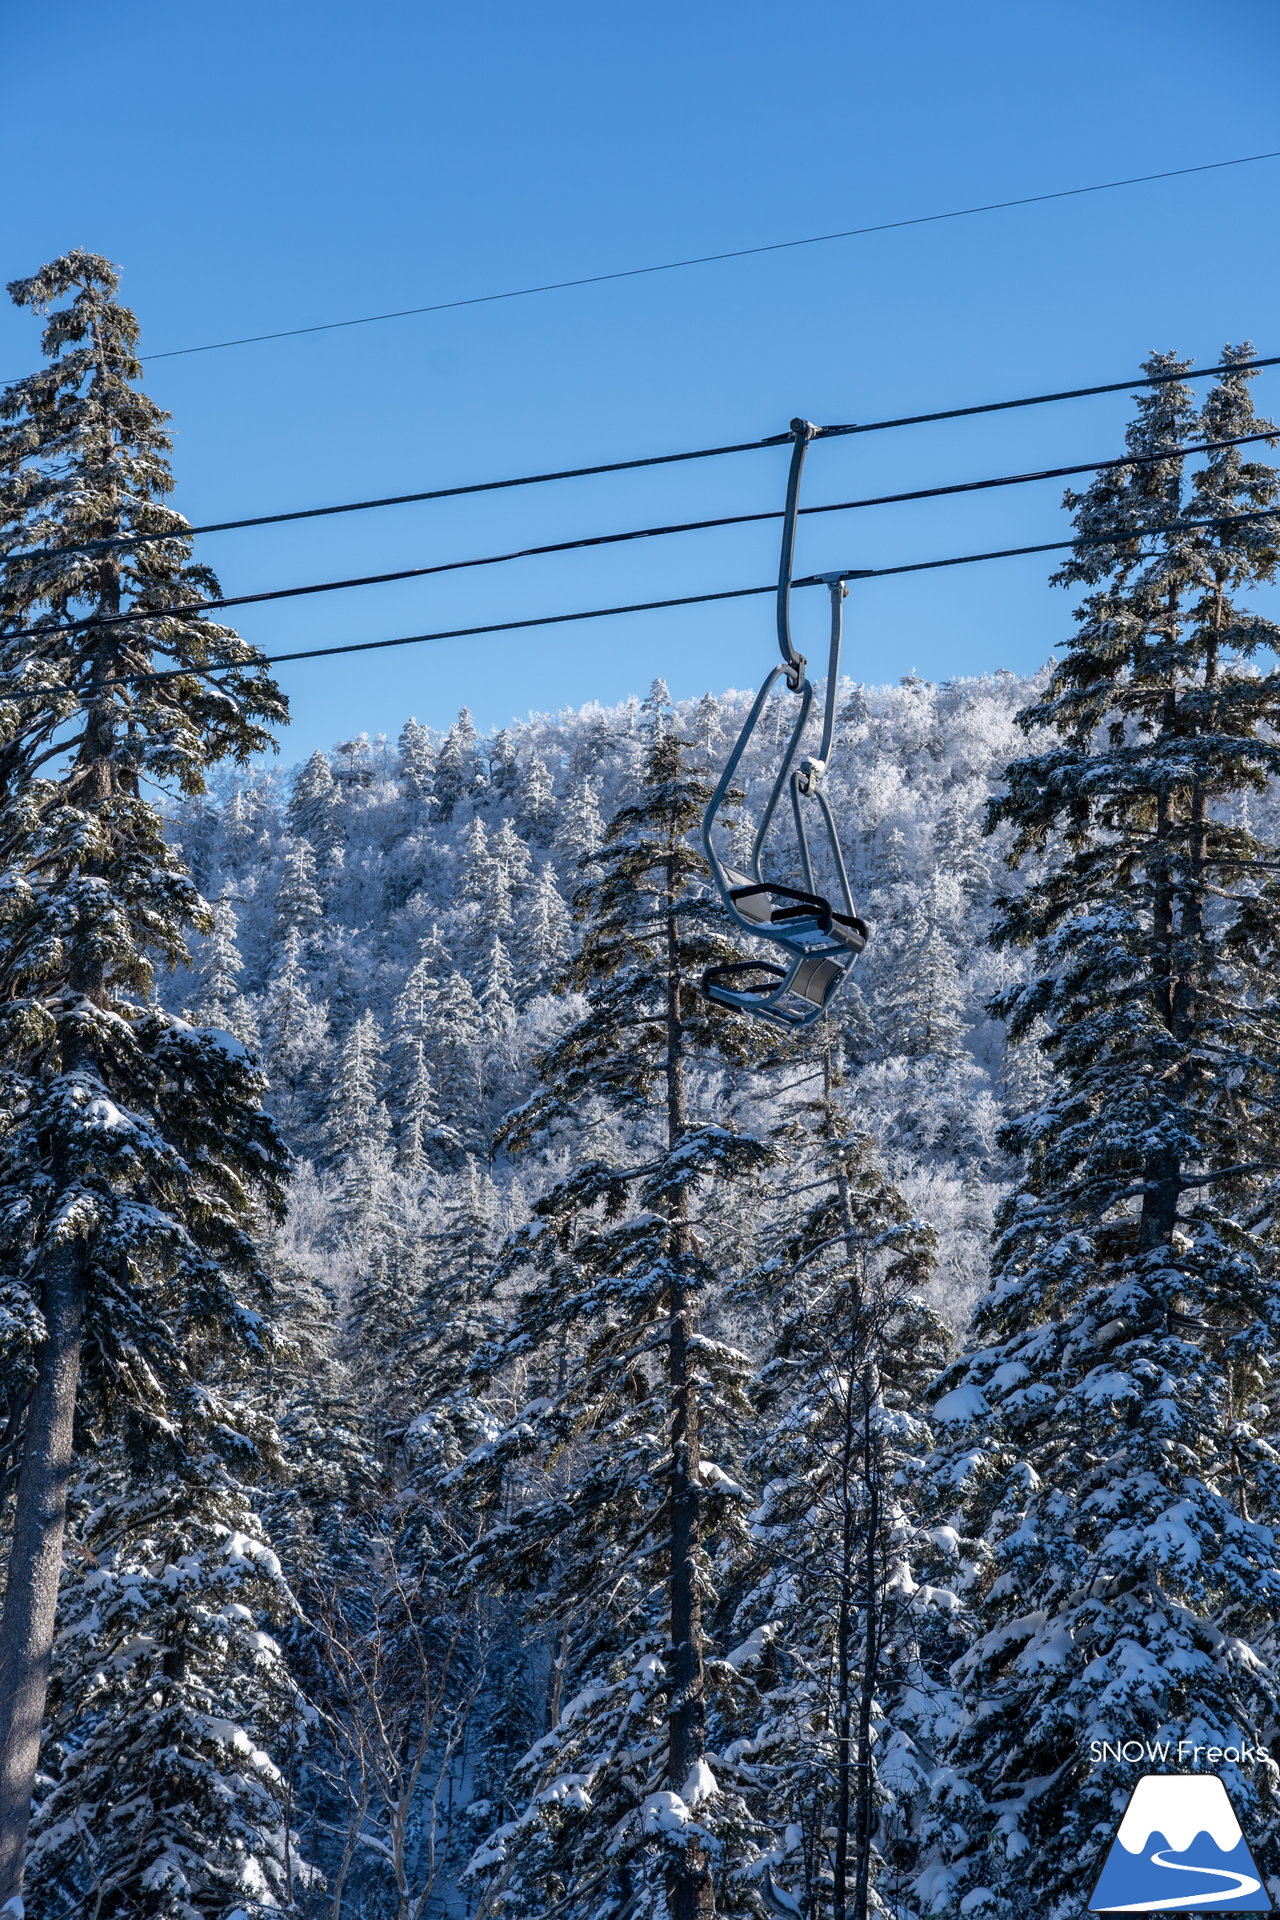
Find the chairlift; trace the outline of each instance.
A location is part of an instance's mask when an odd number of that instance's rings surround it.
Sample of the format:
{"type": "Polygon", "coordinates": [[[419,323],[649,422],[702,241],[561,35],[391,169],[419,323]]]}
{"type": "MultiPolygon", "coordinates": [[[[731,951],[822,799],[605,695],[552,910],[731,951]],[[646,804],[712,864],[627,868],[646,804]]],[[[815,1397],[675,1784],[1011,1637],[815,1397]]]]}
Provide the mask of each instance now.
{"type": "Polygon", "coordinates": [[[704,814],[702,836],[711,873],[729,919],[745,932],[779,948],[783,963],[748,958],[707,968],[702,977],[702,992],[714,1003],[749,1013],[785,1028],[805,1028],[820,1018],[869,937],[868,925],[857,915],[830,804],[824,789],[834,736],[846,576],[822,576],[830,591],[831,624],[822,736],[818,753],[797,760],[816,696],[804,657],[795,650],[790,631],[790,599],[801,473],[807,448],[817,430],[809,421],[792,420],[793,444],[783,522],[777,601],[777,632],[782,661],[767,674],[704,814]],[[746,873],[725,864],[716,848],[714,830],[745,749],[758,728],[775,685],[781,677],[800,700],[783,759],[754,836],[746,873]],[[784,790],[789,791],[804,886],[786,884],[762,871],[766,843],[784,790]],[[840,892],[836,906],[817,889],[804,803],[815,805],[840,892]]]}

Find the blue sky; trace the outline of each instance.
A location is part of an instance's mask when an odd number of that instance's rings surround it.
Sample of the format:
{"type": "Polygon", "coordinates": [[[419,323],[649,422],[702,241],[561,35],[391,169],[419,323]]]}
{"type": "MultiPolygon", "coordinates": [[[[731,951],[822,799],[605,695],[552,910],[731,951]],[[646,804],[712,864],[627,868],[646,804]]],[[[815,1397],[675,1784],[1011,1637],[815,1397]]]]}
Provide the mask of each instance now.
{"type": "MultiPolygon", "coordinates": [[[[884,6],[708,0],[603,6],[596,0],[473,0],[465,7],[392,0],[221,0],[217,8],[73,0],[53,9],[17,2],[6,9],[10,181],[0,262],[6,280],[77,244],[111,255],[153,351],[944,209],[1280,147],[1273,83],[1280,19],[1272,0],[1238,0],[1228,16],[1178,0],[988,0],[884,6]]],[[[1280,353],[1275,222],[1280,162],[1269,163],[709,267],[152,364],[146,386],[174,415],[178,506],[199,521],[765,435],[799,412],[817,421],[868,418],[1126,376],[1153,347],[1211,360],[1228,339],[1280,353]]],[[[395,733],[409,713],[440,726],[467,702],[481,724],[642,691],[660,673],[678,696],[758,681],[770,659],[769,608],[763,600],[284,669],[295,718],[282,748],[288,761],[359,730],[395,733]]],[[[786,461],[782,451],[204,541],[229,593],[363,572],[669,519],[777,505],[786,461]]],[[[271,651],[767,580],[776,536],[769,527],[682,538],[246,612],[241,630],[271,651]]],[[[1034,559],[855,588],[848,671],[865,679],[1037,666],[1070,630],[1069,604],[1034,559]]],[[[835,499],[1114,453],[1128,411],[1123,398],[821,445],[810,456],[809,499],[835,499]]],[[[982,498],[819,519],[803,532],[801,568],[870,565],[1054,537],[1063,526],[1057,482],[982,498]]],[[[18,376],[35,360],[34,321],[0,309],[0,374],[18,376]]],[[[1262,400],[1280,412],[1280,378],[1259,382],[1262,400]]]]}

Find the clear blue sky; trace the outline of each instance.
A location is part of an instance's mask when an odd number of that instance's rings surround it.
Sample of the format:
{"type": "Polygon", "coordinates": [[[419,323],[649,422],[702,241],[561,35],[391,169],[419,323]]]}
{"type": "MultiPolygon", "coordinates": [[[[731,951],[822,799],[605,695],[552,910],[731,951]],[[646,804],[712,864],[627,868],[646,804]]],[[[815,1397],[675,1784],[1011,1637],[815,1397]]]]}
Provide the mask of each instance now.
{"type": "MultiPolygon", "coordinates": [[[[1177,0],[987,0],[884,6],[706,0],[603,6],[596,0],[364,0],[229,0],[199,8],[147,0],[10,1],[5,21],[9,179],[0,267],[13,278],[73,244],[110,254],[155,350],[935,211],[1277,147],[1275,0],[1237,0],[1228,14],[1177,0]]],[[[1279,162],[654,277],[153,364],[146,385],[174,414],[179,505],[194,519],[219,518],[767,434],[800,412],[817,421],[865,418],[1125,376],[1153,347],[1207,359],[1242,336],[1280,352],[1279,162]]],[[[678,695],[755,682],[770,659],[769,610],[763,601],[285,669],[295,714],[287,760],[358,730],[396,732],[409,713],[438,726],[468,702],[481,724],[643,690],[660,673],[678,695]]],[[[386,568],[659,520],[776,504],[785,462],[781,452],[204,541],[228,592],[386,568]]],[[[766,580],[776,538],[770,529],[693,537],[246,612],[241,630],[271,651],[766,580]]],[[[1069,606],[1035,559],[855,589],[849,671],[872,680],[1036,666],[1069,629],[1069,606]]],[[[1127,404],[1101,400],[988,421],[831,443],[810,455],[810,499],[838,498],[1116,452],[1127,404]]],[[[1053,537],[1063,524],[1054,483],[973,501],[824,518],[805,529],[799,564],[814,571],[1053,537]]],[[[0,375],[22,374],[36,357],[33,320],[0,310],[0,375]]],[[[1280,379],[1268,375],[1259,393],[1280,413],[1280,379]]]]}

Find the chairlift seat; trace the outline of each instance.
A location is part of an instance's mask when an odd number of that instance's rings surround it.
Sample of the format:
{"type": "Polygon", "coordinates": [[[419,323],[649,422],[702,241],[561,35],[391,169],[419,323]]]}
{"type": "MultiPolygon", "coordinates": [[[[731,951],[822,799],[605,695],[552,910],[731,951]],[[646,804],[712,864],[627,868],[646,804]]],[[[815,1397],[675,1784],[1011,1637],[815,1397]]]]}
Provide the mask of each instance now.
{"type": "Polygon", "coordinates": [[[741,920],[770,931],[772,937],[805,953],[811,952],[815,940],[834,941],[858,954],[864,949],[870,933],[866,923],[857,916],[836,911],[823,896],[769,880],[757,882],[736,870],[725,867],[729,900],[741,920]]]}
{"type": "Polygon", "coordinates": [[[801,956],[788,968],[770,962],[753,960],[733,962],[707,968],[702,977],[702,989],[708,1000],[728,1008],[749,1012],[787,1029],[806,1028],[819,1018],[843,976],[849,960],[818,954],[801,956]]]}

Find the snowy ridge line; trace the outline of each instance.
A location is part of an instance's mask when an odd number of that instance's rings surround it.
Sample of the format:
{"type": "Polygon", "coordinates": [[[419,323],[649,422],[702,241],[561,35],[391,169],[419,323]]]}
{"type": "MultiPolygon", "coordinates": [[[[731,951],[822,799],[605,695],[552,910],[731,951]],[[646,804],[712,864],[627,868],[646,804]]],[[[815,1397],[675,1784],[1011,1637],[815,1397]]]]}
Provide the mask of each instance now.
{"type": "MultiPolygon", "coordinates": [[[[515,620],[271,655],[252,653],[246,657],[117,676],[112,686],[134,686],[202,675],[229,668],[245,669],[465,637],[470,637],[776,593],[776,581],[765,584],[515,620]]],[[[1244,513],[1175,521],[1144,528],[1126,536],[1110,533],[875,568],[836,569],[792,580],[795,590],[829,584],[835,580],[865,580],[1096,545],[1123,544],[1124,540],[1264,520],[1280,521],[1280,504],[1244,513]]],[[[56,687],[2,695],[0,702],[50,698],[56,687]]],[[[160,620],[182,609],[154,611],[144,617],[160,620]]]]}
{"type": "Polygon", "coordinates": [[[287,329],[153,353],[144,357],[147,361],[179,357],[377,323],[663,273],[876,234],[1114,190],[1120,188],[1263,162],[1280,157],[1278,150],[1042,193],[805,237],[535,285],[354,318],[287,329]]]}
{"type": "MultiPolygon", "coordinates": [[[[233,607],[307,596],[508,563],[517,560],[677,534],[780,519],[783,511],[775,509],[654,526],[537,545],[507,552],[372,574],[182,604],[161,610],[165,616],[194,615],[233,607]]],[[[1176,454],[1125,455],[1030,472],[1000,476],[855,500],[800,507],[800,514],[821,514],[916,501],[1127,467],[1137,467],[1263,441],[1275,444],[1280,435],[1270,431],[1211,441],[1179,449],[1176,454]]],[[[125,625],[158,617],[155,609],[134,609],[115,615],[90,617],[59,625],[50,623],[16,631],[10,637],[18,639],[125,625]]],[[[149,536],[153,539],[181,537],[171,534],[149,536]]]]}
{"type": "MultiPolygon", "coordinates": [[[[45,560],[77,553],[96,553],[128,549],[167,539],[184,538],[457,497],[766,449],[788,444],[793,436],[788,432],[744,442],[350,502],[175,528],[166,532],[126,535],[45,549],[17,549],[5,557],[10,560],[33,558],[45,560]]],[[[1127,380],[876,421],[817,427],[815,438],[842,437],[939,422],[1213,376],[1219,373],[1280,366],[1280,355],[1223,363],[1178,374],[1141,375],[1127,380]]],[[[1022,478],[1052,477],[1107,464],[1101,462],[1034,475],[1010,477],[1009,485],[1022,478]]],[[[933,491],[851,503],[855,505],[887,504],[898,498],[934,497],[933,491]]],[[[964,483],[953,491],[1001,482],[964,483]]],[[[746,516],[742,519],[780,517],[774,514],[746,516]]],[[[809,507],[800,512],[839,510],[809,507]]],[[[717,520],[707,525],[733,524],[717,520]]]]}

